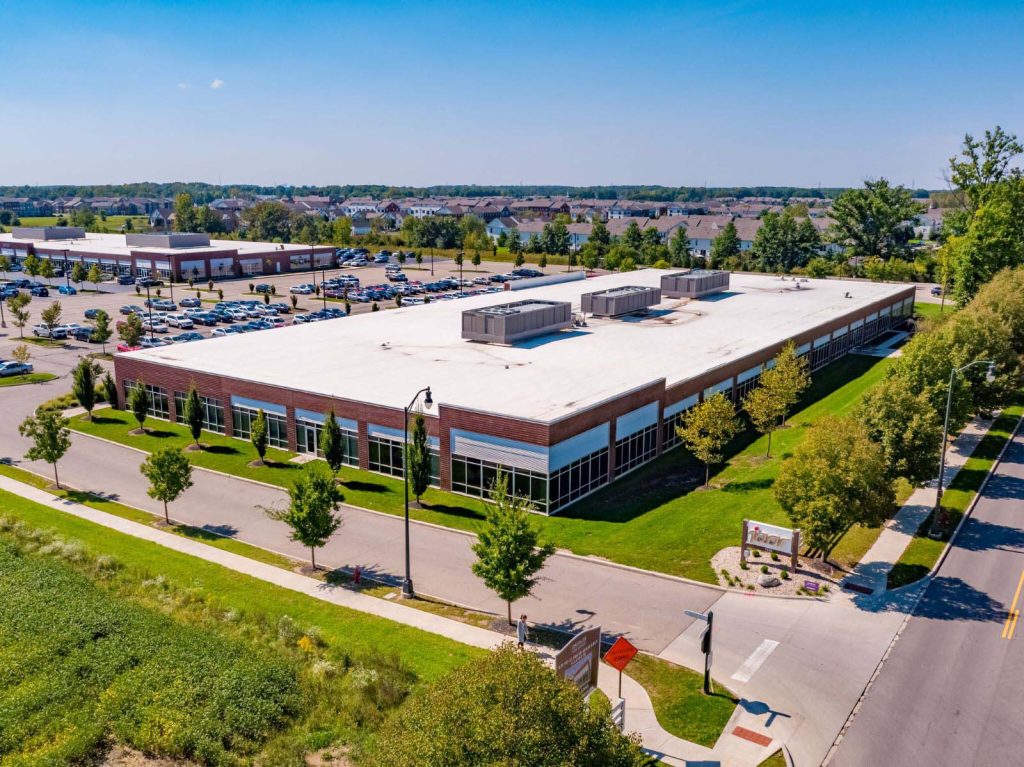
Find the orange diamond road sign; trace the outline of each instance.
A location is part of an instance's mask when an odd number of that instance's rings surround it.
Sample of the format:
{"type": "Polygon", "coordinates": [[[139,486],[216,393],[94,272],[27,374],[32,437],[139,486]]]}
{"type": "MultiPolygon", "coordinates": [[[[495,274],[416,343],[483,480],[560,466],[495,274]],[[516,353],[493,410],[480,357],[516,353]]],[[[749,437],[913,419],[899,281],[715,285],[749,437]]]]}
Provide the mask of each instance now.
{"type": "Polygon", "coordinates": [[[638,652],[637,648],[631,644],[628,640],[623,637],[619,637],[604,657],[604,661],[618,671],[622,672],[628,664],[638,652]]]}

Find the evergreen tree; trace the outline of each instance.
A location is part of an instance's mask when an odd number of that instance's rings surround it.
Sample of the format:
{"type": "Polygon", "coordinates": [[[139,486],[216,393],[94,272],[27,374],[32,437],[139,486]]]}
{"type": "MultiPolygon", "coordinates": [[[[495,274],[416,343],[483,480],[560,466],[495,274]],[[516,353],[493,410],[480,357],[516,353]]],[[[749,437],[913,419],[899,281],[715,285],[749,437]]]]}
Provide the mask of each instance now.
{"type": "Polygon", "coordinates": [[[721,230],[712,243],[709,259],[708,266],[712,268],[722,268],[731,259],[739,258],[741,251],[741,242],[735,224],[730,221],[721,230]]]}
{"type": "Polygon", "coordinates": [[[182,415],[184,423],[193,439],[196,448],[201,448],[199,440],[203,426],[204,420],[204,409],[203,404],[194,382],[192,382],[188,392],[184,401],[184,406],[182,415]]]}
{"type": "Polygon", "coordinates": [[[127,401],[127,406],[132,412],[138,423],[139,428],[137,433],[144,433],[145,429],[144,425],[148,415],[151,405],[151,398],[149,393],[142,381],[138,379],[128,392],[127,401]]]}
{"type": "Polygon", "coordinates": [[[107,371],[104,377],[103,382],[104,397],[112,409],[119,409],[119,398],[116,383],[111,372],[107,371]]]}
{"type": "Polygon", "coordinates": [[[91,361],[83,357],[73,370],[73,381],[72,392],[80,406],[85,409],[88,420],[92,420],[92,411],[96,403],[96,389],[95,370],[91,361]]]}
{"type": "Polygon", "coordinates": [[[425,419],[422,413],[415,413],[411,437],[406,449],[407,453],[410,487],[416,499],[417,505],[429,486],[430,480],[431,458],[425,419]]]}
{"type": "Polygon", "coordinates": [[[321,442],[320,446],[325,460],[335,478],[343,465],[345,457],[345,439],[332,409],[325,416],[320,438],[321,442]]]}
{"type": "Polygon", "coordinates": [[[101,343],[102,352],[105,354],[105,346],[112,336],[112,331],[110,325],[110,316],[105,310],[98,310],[93,320],[93,329],[91,335],[91,339],[95,342],[101,343]]]}
{"type": "Polygon", "coordinates": [[[268,445],[268,428],[265,414],[262,408],[259,409],[256,417],[251,421],[250,430],[250,441],[257,453],[258,457],[258,464],[262,466],[265,462],[265,457],[268,445]]]}

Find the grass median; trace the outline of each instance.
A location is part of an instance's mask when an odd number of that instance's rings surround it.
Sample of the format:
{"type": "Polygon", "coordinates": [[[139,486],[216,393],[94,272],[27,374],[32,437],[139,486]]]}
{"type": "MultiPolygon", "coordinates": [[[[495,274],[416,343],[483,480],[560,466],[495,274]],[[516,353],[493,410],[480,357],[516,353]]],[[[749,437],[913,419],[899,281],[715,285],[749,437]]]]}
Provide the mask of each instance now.
{"type": "Polygon", "coordinates": [[[43,383],[57,378],[57,376],[51,373],[40,372],[8,377],[0,378],[0,387],[6,387],[30,384],[43,383]]]}
{"type": "MultiPolygon", "coordinates": [[[[624,564],[716,583],[709,558],[721,548],[737,544],[744,517],[774,524],[788,524],[788,518],[776,501],[771,489],[781,461],[794,450],[809,426],[827,415],[846,413],[858,403],[864,392],[884,375],[890,360],[851,355],[820,371],[786,427],[774,434],[772,458],[765,457],[767,440],[748,429],[732,443],[726,464],[714,472],[711,489],[698,489],[703,480],[703,469],[679,447],[553,517],[538,516],[535,521],[545,540],[582,555],[594,555],[624,564]]],[[[252,447],[244,441],[204,432],[201,438],[205,450],[185,453],[195,466],[287,487],[302,469],[291,452],[269,449],[266,466],[249,466],[256,456],[252,447]]],[[[91,421],[79,416],[71,420],[75,430],[151,452],[162,446],[186,447],[191,441],[183,425],[149,420],[146,435],[129,434],[136,426],[133,416],[120,410],[97,409],[91,421]]],[[[403,480],[347,467],[341,471],[346,503],[391,514],[404,513],[403,480]]],[[[484,518],[483,501],[431,488],[423,497],[423,507],[411,509],[412,518],[462,530],[476,531],[484,518]]]]}
{"type": "Polygon", "coordinates": [[[973,453],[945,490],[942,497],[942,506],[947,516],[940,538],[932,539],[928,535],[932,525],[934,511],[921,525],[916,535],[888,575],[888,589],[897,588],[914,582],[924,577],[931,571],[963,516],[1016,427],[1024,411],[1024,405],[1018,402],[1001,413],[973,453]]]}

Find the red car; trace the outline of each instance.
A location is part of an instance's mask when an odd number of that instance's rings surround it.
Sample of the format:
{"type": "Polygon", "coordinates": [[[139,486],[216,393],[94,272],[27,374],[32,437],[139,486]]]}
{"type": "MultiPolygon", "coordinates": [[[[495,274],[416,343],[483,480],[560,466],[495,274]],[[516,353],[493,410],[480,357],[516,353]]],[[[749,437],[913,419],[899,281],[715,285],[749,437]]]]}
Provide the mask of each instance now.
{"type": "Polygon", "coordinates": [[[136,346],[130,346],[123,342],[117,343],[116,350],[118,352],[126,352],[138,350],[142,347],[136,346]]]}

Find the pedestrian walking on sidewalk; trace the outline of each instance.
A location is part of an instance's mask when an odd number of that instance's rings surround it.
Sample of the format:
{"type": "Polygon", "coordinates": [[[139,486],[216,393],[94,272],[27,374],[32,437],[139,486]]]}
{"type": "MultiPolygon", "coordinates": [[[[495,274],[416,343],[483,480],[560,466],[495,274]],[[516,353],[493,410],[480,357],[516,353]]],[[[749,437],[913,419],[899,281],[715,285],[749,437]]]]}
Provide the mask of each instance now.
{"type": "Polygon", "coordinates": [[[518,648],[523,649],[527,639],[527,618],[526,614],[522,614],[517,623],[517,634],[518,648]]]}

